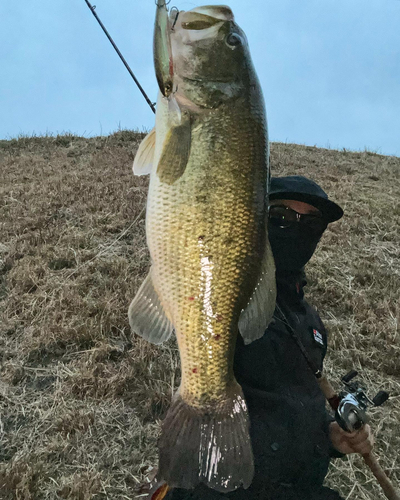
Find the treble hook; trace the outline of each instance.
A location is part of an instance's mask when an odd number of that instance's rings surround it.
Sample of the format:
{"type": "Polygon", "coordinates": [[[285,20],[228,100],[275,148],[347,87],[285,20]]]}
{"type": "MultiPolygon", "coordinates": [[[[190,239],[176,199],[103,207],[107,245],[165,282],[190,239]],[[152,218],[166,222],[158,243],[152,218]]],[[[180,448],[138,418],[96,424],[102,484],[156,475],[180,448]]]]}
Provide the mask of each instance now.
{"type": "Polygon", "coordinates": [[[168,6],[171,1],[172,0],[155,0],[155,3],[157,7],[161,7],[161,8],[165,6],[165,7],[168,6]],[[160,1],[163,2],[161,5],[159,3],[160,1]]]}
{"type": "Polygon", "coordinates": [[[179,9],[175,6],[171,8],[170,12],[170,16],[172,19],[173,13],[173,12],[177,11],[176,12],[175,18],[171,27],[172,32],[173,31],[175,26],[178,19],[179,13],[179,9]]]}

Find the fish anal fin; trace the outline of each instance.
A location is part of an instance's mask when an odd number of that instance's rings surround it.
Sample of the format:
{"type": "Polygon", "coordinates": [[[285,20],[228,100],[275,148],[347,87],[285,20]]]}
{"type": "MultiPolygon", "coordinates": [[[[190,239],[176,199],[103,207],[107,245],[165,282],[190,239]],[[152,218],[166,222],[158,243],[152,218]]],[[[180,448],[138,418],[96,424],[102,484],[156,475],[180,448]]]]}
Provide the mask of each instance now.
{"type": "Polygon", "coordinates": [[[173,326],[165,314],[164,310],[157,293],[154,288],[150,272],[142,284],[131,304],[128,311],[129,321],[132,331],[146,340],[155,344],[160,344],[167,340],[171,335],[173,331],[173,326]]]}
{"type": "Polygon", "coordinates": [[[159,443],[160,456],[158,476],[167,482],[170,487],[191,489],[200,483],[221,492],[233,491],[241,486],[247,488],[251,483],[254,473],[253,457],[249,432],[249,422],[247,410],[242,391],[237,382],[233,380],[232,387],[226,401],[219,400],[205,409],[189,405],[179,393],[175,396],[167,415],[162,424],[162,431],[159,443]]]}
{"type": "Polygon", "coordinates": [[[150,174],[152,169],[154,158],[155,144],[156,134],[156,130],[154,127],[147,136],[143,140],[139,146],[138,150],[135,156],[133,164],[133,174],[139,176],[146,175],[150,174]]]}
{"type": "Polygon", "coordinates": [[[171,127],[168,131],[164,140],[162,151],[157,167],[157,174],[162,182],[166,183],[171,185],[181,177],[185,171],[187,163],[189,159],[191,144],[191,126],[189,113],[183,110],[180,124],[171,127]]]}
{"type": "Polygon", "coordinates": [[[239,320],[239,330],[246,345],[262,337],[272,318],[275,309],[276,293],[276,284],[274,260],[271,248],[267,239],[261,266],[261,270],[256,287],[246,307],[241,313],[239,320]]]}

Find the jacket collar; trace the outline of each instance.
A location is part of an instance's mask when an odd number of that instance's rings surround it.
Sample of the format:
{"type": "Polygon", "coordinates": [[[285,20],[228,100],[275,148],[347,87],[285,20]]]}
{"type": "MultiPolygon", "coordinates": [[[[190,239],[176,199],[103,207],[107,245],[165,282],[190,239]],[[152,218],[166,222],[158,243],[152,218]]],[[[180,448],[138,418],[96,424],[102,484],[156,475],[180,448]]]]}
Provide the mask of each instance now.
{"type": "Polygon", "coordinates": [[[293,304],[299,303],[303,300],[304,294],[303,288],[307,283],[304,268],[296,272],[290,271],[280,271],[276,275],[278,300],[280,299],[285,302],[289,304],[293,304]]]}

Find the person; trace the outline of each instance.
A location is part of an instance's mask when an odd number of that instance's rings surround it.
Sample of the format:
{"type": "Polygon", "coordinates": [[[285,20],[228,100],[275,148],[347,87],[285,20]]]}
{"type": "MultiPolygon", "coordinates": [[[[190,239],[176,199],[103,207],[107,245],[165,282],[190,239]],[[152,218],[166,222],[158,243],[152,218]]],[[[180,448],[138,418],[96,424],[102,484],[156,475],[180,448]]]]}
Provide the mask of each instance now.
{"type": "Polygon", "coordinates": [[[234,365],[235,376],[242,387],[248,407],[251,426],[250,431],[255,463],[255,475],[250,487],[223,494],[210,489],[201,484],[193,490],[173,489],[166,494],[166,500],[211,500],[221,498],[237,500],[341,500],[340,494],[322,485],[328,470],[330,459],[350,453],[368,453],[373,447],[373,437],[368,425],[351,434],[342,430],[326,409],[326,402],[314,375],[292,335],[291,330],[295,332],[313,363],[322,371],[323,363],[327,348],[327,332],[317,312],[304,298],[304,289],[306,282],[304,267],[312,256],[327,226],[341,218],[343,214],[341,207],[332,201],[318,184],[302,176],[287,176],[271,179],[270,200],[268,223],[269,237],[276,265],[277,299],[274,316],[263,337],[248,345],[238,336],[234,365]]]}

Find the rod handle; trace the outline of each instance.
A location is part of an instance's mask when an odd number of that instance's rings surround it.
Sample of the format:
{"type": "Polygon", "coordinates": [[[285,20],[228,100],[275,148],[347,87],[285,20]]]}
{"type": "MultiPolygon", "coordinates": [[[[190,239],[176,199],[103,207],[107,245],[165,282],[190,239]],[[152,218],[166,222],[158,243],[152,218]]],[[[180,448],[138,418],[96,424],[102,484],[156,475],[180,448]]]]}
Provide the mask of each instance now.
{"type": "Polygon", "coordinates": [[[336,392],[333,388],[330,382],[324,374],[321,374],[321,375],[317,380],[318,383],[322,392],[329,403],[332,409],[335,410],[339,407],[340,399],[336,392]]]}
{"type": "Polygon", "coordinates": [[[392,483],[385,472],[380,465],[374,453],[370,451],[370,453],[362,455],[365,462],[377,480],[385,494],[388,500],[400,500],[400,494],[398,490],[396,490],[392,483]]]}

